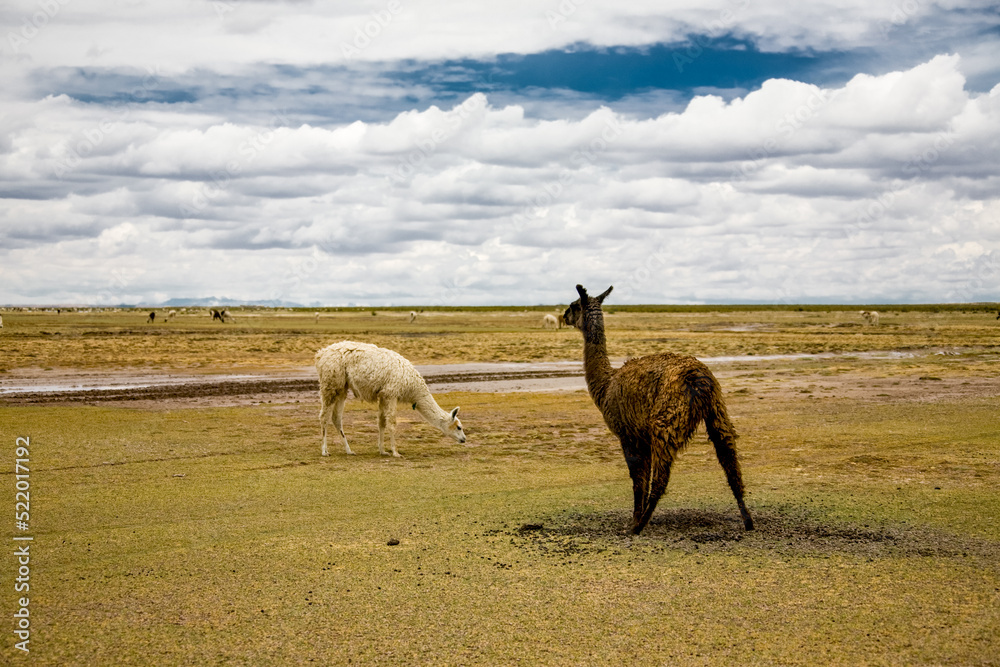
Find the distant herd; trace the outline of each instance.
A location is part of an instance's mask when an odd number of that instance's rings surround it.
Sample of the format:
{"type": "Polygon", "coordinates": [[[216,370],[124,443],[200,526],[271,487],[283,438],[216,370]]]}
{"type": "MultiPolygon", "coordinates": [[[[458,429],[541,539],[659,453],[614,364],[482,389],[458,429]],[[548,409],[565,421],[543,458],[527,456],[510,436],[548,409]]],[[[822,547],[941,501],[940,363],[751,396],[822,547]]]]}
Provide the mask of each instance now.
{"type": "MultiPolygon", "coordinates": [[[[542,328],[562,329],[564,323],[563,319],[552,314],[545,314],[541,321],[542,328]]],[[[880,314],[876,311],[860,310],[859,315],[866,325],[877,326],[880,320],[880,314]]],[[[225,323],[227,319],[234,322],[235,318],[225,309],[220,309],[210,308],[207,313],[215,320],[225,323]]],[[[147,318],[147,323],[154,323],[157,318],[156,311],[149,311],[147,318]]],[[[418,311],[410,311],[408,318],[411,325],[418,318],[418,311]]],[[[177,314],[177,310],[168,310],[165,321],[173,319],[177,314]]],[[[319,323],[321,315],[318,311],[314,313],[315,322],[319,323]]],[[[3,319],[0,315],[0,329],[3,329],[3,319]]],[[[1000,320],[1000,311],[997,312],[996,320],[1000,320]]],[[[54,311],[59,314],[61,310],[54,311]]],[[[165,320],[161,316],[161,321],[165,320]]]]}

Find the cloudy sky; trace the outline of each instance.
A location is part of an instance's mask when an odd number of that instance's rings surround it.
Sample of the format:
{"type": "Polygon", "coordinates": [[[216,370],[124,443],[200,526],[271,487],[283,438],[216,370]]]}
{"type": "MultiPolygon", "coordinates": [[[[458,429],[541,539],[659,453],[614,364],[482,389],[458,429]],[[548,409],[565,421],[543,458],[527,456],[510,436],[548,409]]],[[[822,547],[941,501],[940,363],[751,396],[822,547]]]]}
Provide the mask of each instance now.
{"type": "Polygon", "coordinates": [[[617,303],[859,303],[997,301],[1000,297],[1000,15],[995,1],[852,0],[788,3],[784,0],[646,1],[551,0],[457,3],[440,0],[288,1],[5,0],[0,13],[0,304],[158,303],[171,298],[220,296],[239,302],[278,300],[309,305],[465,305],[567,303],[580,282],[595,290],[614,283],[617,303]]]}

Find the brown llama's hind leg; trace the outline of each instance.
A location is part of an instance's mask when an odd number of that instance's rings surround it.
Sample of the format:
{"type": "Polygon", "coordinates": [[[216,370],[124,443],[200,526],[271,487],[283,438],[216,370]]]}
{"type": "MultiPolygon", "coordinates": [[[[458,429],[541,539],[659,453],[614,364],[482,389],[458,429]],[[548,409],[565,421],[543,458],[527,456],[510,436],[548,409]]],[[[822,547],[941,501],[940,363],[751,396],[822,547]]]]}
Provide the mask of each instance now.
{"type": "Polygon", "coordinates": [[[737,502],[746,530],[754,530],[753,520],[745,505],[744,498],[744,489],[738,457],[735,447],[736,434],[726,415],[722,414],[706,420],[706,425],[709,438],[714,445],[717,457],[726,474],[727,480],[737,502]]]}
{"type": "Polygon", "coordinates": [[[641,482],[633,479],[634,495],[634,503],[633,520],[629,530],[634,534],[639,535],[650,520],[659,500],[665,491],[669,480],[670,468],[668,464],[665,468],[661,467],[659,474],[653,477],[651,481],[642,480],[641,482]]]}
{"type": "Polygon", "coordinates": [[[631,456],[626,452],[626,460],[633,483],[634,501],[633,520],[628,530],[632,533],[638,535],[648,523],[661,497],[665,491],[669,481],[672,459],[655,450],[646,449],[633,452],[631,456]]]}

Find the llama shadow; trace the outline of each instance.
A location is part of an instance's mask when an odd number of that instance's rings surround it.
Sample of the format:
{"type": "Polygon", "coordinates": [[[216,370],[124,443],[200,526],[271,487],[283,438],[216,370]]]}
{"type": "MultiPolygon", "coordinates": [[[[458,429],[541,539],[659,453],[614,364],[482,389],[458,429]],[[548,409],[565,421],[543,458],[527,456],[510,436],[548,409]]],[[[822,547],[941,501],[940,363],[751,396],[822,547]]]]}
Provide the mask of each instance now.
{"type": "Polygon", "coordinates": [[[789,507],[758,509],[754,513],[756,530],[745,532],[738,512],[685,508],[659,509],[638,537],[625,532],[632,516],[629,511],[570,512],[554,516],[534,524],[527,524],[511,532],[514,542],[531,551],[560,555],[592,553],[629,553],[638,550],[657,552],[676,551],[701,554],[717,552],[819,557],[833,555],[846,555],[873,559],[904,556],[975,557],[997,561],[1000,557],[1000,542],[953,534],[927,527],[863,525],[830,521],[789,507]]]}

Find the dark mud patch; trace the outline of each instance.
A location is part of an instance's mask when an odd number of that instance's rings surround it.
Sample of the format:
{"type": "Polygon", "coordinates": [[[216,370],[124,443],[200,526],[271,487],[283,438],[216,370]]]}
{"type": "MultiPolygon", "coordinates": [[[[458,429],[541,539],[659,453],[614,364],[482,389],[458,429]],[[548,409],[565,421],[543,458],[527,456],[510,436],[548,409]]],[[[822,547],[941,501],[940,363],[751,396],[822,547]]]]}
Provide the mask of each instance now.
{"type": "Polygon", "coordinates": [[[195,380],[183,383],[145,386],[125,386],[112,388],[59,391],[22,392],[0,396],[0,402],[15,405],[75,402],[88,403],[156,401],[216,397],[264,396],[281,393],[318,393],[318,379],[256,379],[223,381],[195,380]]]}
{"type": "Polygon", "coordinates": [[[733,553],[810,557],[849,556],[871,558],[906,557],[977,558],[1000,563],[1000,542],[955,535],[925,527],[854,525],[846,523],[829,523],[793,510],[777,508],[754,512],[756,530],[744,531],[738,512],[721,512],[699,509],[658,510],[640,536],[634,536],[626,532],[631,518],[631,512],[566,513],[545,518],[531,525],[540,527],[530,530],[517,529],[492,531],[488,534],[509,538],[512,544],[539,555],[561,558],[591,554],[625,555],[638,552],[733,553]]]}
{"type": "Polygon", "coordinates": [[[429,386],[451,383],[486,383],[513,380],[545,379],[560,378],[582,377],[584,372],[580,370],[554,370],[532,371],[471,373],[443,373],[426,377],[429,386]]]}
{"type": "MultiPolygon", "coordinates": [[[[77,403],[95,403],[178,402],[207,401],[212,404],[242,404],[280,398],[285,401],[302,400],[316,401],[319,385],[317,377],[287,378],[271,378],[254,376],[221,380],[217,378],[190,378],[180,381],[169,381],[153,376],[144,385],[142,378],[134,378],[131,383],[97,388],[50,387],[33,391],[31,387],[0,394],[0,405],[23,405],[77,403]]],[[[432,391],[449,390],[488,390],[502,382],[559,380],[582,377],[583,372],[581,368],[535,370],[529,369],[459,372],[438,372],[426,374],[425,378],[432,391]]]]}
{"type": "Polygon", "coordinates": [[[434,331],[432,332],[403,332],[392,334],[396,337],[401,338],[432,338],[458,335],[458,332],[448,332],[434,331]]]}

